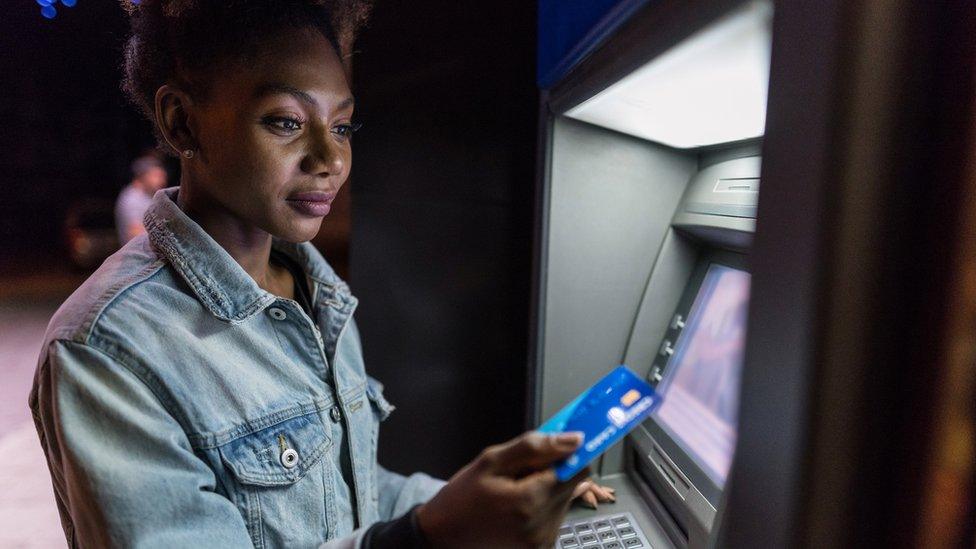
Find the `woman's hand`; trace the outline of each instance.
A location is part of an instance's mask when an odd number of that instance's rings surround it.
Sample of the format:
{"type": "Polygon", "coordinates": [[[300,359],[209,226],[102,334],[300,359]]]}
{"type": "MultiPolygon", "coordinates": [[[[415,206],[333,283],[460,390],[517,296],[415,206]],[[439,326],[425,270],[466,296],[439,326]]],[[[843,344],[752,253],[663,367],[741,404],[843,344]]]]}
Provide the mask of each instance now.
{"type": "Polygon", "coordinates": [[[609,487],[596,484],[592,479],[587,479],[577,485],[572,496],[574,500],[579,500],[583,505],[596,510],[598,502],[603,503],[616,503],[615,490],[609,487]]]}
{"type": "Polygon", "coordinates": [[[503,547],[522,548],[553,547],[576,488],[590,474],[586,468],[572,479],[559,483],[551,464],[572,454],[581,442],[582,437],[574,432],[552,435],[529,432],[506,443],[487,448],[471,463],[462,469],[428,502],[417,508],[417,519],[421,530],[435,548],[503,547]]]}

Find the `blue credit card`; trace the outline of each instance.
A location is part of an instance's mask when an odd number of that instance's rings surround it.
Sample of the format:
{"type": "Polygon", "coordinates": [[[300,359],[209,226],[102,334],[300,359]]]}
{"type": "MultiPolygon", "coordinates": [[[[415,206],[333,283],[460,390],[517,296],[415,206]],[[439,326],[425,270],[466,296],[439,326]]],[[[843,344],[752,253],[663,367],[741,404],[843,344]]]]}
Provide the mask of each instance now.
{"type": "Polygon", "coordinates": [[[568,480],[644,420],[660,403],[660,399],[652,387],[624,366],[619,366],[580,395],[537,429],[541,433],[555,433],[576,431],[584,434],[584,441],[575,453],[556,465],[557,478],[561,481],[568,480]]]}

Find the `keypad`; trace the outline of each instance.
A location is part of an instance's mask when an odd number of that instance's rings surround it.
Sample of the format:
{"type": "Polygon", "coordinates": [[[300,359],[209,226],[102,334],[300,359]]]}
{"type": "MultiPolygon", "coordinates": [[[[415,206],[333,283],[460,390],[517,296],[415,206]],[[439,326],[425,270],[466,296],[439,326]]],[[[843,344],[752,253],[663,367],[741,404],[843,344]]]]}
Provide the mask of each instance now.
{"type": "Polygon", "coordinates": [[[559,539],[555,548],[578,549],[652,549],[645,536],[629,512],[615,515],[594,517],[588,520],[581,520],[562,525],[559,531],[559,539]]]}

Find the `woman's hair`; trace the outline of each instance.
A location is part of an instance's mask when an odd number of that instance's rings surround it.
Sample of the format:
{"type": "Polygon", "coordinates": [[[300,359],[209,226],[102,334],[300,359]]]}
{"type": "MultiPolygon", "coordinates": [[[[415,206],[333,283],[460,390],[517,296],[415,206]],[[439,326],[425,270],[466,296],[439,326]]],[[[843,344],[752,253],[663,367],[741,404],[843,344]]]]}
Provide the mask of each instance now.
{"type": "MultiPolygon", "coordinates": [[[[206,99],[213,71],[232,63],[246,63],[259,55],[259,46],[263,40],[284,30],[309,27],[318,30],[333,46],[342,59],[349,54],[355,35],[368,19],[373,0],[121,0],[130,17],[131,34],[125,46],[122,88],[129,99],[149,121],[154,122],[155,96],[159,87],[167,83],[177,84],[202,101],[206,99]]],[[[153,127],[161,146],[164,142],[154,123],[153,127]]]]}

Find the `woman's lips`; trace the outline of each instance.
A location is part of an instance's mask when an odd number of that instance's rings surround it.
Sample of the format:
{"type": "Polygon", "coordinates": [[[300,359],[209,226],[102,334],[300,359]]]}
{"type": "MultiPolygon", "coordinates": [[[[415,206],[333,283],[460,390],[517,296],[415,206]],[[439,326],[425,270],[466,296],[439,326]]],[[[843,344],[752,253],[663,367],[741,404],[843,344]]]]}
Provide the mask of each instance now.
{"type": "Polygon", "coordinates": [[[305,215],[312,217],[321,217],[327,215],[331,208],[331,203],[335,196],[334,193],[329,193],[321,191],[299,192],[289,196],[286,201],[292,208],[305,215]]]}

